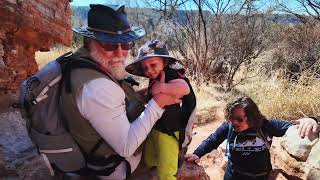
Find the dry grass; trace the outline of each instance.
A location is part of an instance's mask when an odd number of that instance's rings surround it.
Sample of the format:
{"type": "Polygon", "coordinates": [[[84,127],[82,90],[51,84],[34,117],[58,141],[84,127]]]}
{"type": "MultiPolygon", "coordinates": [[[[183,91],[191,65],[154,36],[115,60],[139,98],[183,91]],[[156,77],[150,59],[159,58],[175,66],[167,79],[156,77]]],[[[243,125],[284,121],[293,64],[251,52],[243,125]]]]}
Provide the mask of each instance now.
{"type": "Polygon", "coordinates": [[[239,90],[245,94],[253,98],[257,103],[259,107],[263,114],[270,118],[291,119],[295,119],[300,117],[315,116],[319,115],[320,111],[320,80],[306,75],[303,75],[297,83],[289,82],[285,79],[278,79],[274,77],[269,78],[265,77],[258,77],[249,83],[244,84],[246,85],[239,86],[239,90]]]}
{"type": "Polygon", "coordinates": [[[197,119],[196,124],[201,125],[206,124],[213,121],[219,120],[224,120],[223,108],[225,107],[226,101],[226,97],[227,97],[226,93],[222,91],[220,86],[212,84],[208,85],[203,84],[198,86],[191,80],[191,83],[197,98],[197,119]]]}
{"type": "Polygon", "coordinates": [[[60,47],[62,48],[57,48],[50,50],[52,51],[46,52],[41,52],[39,51],[35,53],[35,58],[38,65],[39,69],[41,68],[49,62],[56,59],[58,57],[62,55],[67,52],[76,50],[74,49],[76,48],[66,47],[60,47]]]}
{"type": "MultiPolygon", "coordinates": [[[[315,73],[308,73],[305,71],[297,82],[289,82],[287,79],[283,78],[283,72],[279,70],[274,70],[268,69],[267,74],[272,74],[268,77],[265,75],[266,67],[272,57],[272,51],[267,51],[254,62],[255,66],[253,67],[254,71],[250,72],[249,76],[255,75],[254,77],[245,81],[240,85],[236,87],[236,94],[243,94],[252,98],[258,105],[262,113],[269,118],[275,118],[291,120],[293,119],[310,116],[320,116],[320,82],[319,78],[315,78],[315,73]]],[[[238,80],[246,72],[242,70],[238,75],[238,80]]]]}

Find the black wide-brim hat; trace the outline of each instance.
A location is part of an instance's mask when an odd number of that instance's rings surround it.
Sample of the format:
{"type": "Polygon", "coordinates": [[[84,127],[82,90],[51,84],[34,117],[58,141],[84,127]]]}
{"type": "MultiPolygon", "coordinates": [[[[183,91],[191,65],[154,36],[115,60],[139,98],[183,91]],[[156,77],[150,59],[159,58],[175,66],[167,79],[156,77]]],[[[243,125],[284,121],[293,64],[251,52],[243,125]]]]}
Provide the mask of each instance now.
{"type": "Polygon", "coordinates": [[[176,63],[178,60],[169,54],[169,52],[165,44],[161,42],[158,40],[152,40],[147,42],[138,50],[138,54],[137,57],[133,62],[126,66],[126,71],[134,75],[146,77],[144,74],[141,63],[142,62],[145,60],[155,57],[160,57],[165,59],[168,60],[168,65],[170,65],[176,63]]]}
{"type": "Polygon", "coordinates": [[[145,35],[145,30],[140,27],[130,27],[124,5],[110,5],[90,4],[90,9],[88,13],[88,27],[73,28],[72,30],[79,35],[100,41],[111,43],[127,43],[132,42],[139,39],[145,35]]]}

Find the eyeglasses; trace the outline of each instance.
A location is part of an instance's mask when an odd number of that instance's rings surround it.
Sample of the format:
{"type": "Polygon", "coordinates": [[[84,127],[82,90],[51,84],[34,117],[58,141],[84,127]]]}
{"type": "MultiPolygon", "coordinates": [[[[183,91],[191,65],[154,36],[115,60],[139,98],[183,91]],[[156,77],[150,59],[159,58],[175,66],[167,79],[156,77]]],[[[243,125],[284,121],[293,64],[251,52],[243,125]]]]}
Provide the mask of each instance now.
{"type": "Polygon", "coordinates": [[[129,50],[133,48],[135,44],[133,43],[135,42],[127,43],[115,43],[99,42],[98,40],[98,42],[101,46],[102,47],[107,51],[114,51],[118,50],[119,46],[120,46],[122,50],[129,50]]]}
{"type": "Polygon", "coordinates": [[[240,123],[242,123],[244,120],[246,116],[242,117],[231,117],[230,120],[232,121],[236,121],[240,123]]]}

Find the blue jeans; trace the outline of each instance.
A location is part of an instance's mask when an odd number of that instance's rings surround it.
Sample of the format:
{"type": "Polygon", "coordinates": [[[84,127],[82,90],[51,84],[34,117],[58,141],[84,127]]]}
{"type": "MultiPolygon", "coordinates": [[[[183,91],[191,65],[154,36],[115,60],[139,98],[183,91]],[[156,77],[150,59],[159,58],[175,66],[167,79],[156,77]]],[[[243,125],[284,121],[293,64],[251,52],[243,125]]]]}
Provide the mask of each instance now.
{"type": "Polygon", "coordinates": [[[240,174],[240,173],[235,172],[231,172],[231,170],[228,170],[228,167],[227,170],[225,172],[224,176],[224,180],[268,180],[268,179],[270,172],[266,175],[258,176],[254,177],[240,174]]]}

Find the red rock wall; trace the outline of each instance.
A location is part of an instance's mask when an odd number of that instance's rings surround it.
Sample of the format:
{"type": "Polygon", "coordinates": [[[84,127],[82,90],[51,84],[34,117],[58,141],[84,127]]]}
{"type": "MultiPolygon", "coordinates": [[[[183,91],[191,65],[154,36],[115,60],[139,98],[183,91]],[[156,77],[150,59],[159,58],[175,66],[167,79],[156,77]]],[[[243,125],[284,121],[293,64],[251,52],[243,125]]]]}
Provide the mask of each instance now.
{"type": "Polygon", "coordinates": [[[35,59],[35,51],[47,51],[53,44],[58,43],[68,46],[71,45],[72,38],[71,25],[71,9],[69,4],[69,0],[17,0],[1,0],[0,3],[0,80],[0,93],[6,91],[11,90],[16,91],[21,81],[36,72],[38,68],[35,59]]]}

